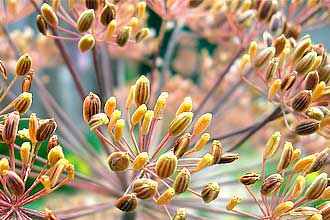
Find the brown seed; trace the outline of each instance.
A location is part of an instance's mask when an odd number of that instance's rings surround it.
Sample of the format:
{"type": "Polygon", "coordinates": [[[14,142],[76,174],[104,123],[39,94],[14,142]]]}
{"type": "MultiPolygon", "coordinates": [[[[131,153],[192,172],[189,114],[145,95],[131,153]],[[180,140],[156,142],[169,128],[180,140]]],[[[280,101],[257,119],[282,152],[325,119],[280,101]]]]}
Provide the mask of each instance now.
{"type": "Polygon", "coordinates": [[[330,153],[330,149],[328,148],[325,149],[319,153],[318,154],[314,160],[309,167],[307,171],[307,174],[318,171],[326,164],[328,158],[330,153]]]}
{"type": "Polygon", "coordinates": [[[32,58],[26,53],[20,57],[16,63],[15,72],[16,70],[16,75],[21,76],[25,75],[26,74],[30,71],[32,64],[32,58]]]}
{"type": "Polygon", "coordinates": [[[176,171],[177,165],[177,158],[172,151],[171,151],[164,154],[159,157],[156,163],[156,167],[155,169],[158,176],[158,177],[163,179],[169,177],[176,171]]]}
{"type": "Polygon", "coordinates": [[[6,171],[4,175],[4,178],[6,182],[6,184],[9,189],[15,196],[19,196],[23,194],[25,190],[25,184],[21,178],[15,172],[11,171],[6,171]]]}
{"type": "Polygon", "coordinates": [[[48,141],[47,148],[47,153],[56,146],[58,146],[58,139],[57,135],[52,135],[48,141]]]}
{"type": "Polygon", "coordinates": [[[36,140],[39,142],[45,141],[47,139],[53,134],[57,127],[57,124],[55,120],[53,119],[46,119],[48,120],[44,120],[40,121],[39,125],[37,129],[36,136],[36,140]]]}
{"type": "Polygon", "coordinates": [[[294,97],[291,105],[292,105],[293,110],[297,111],[298,112],[302,112],[306,110],[309,106],[312,100],[312,95],[311,91],[307,90],[302,90],[294,97]]]}
{"type": "Polygon", "coordinates": [[[173,187],[175,191],[175,193],[180,194],[186,191],[190,182],[191,178],[189,170],[185,168],[182,168],[179,173],[176,177],[173,184],[173,187]]]}
{"type": "Polygon", "coordinates": [[[212,143],[210,153],[213,157],[213,164],[217,164],[220,163],[221,158],[223,150],[223,147],[219,140],[214,140],[212,143]]]}
{"type": "Polygon", "coordinates": [[[325,81],[323,82],[328,83],[330,78],[330,64],[328,63],[318,68],[318,73],[320,80],[321,81],[325,81]]]}
{"type": "Polygon", "coordinates": [[[31,68],[28,74],[27,74],[22,82],[22,84],[21,88],[22,92],[30,92],[32,86],[33,76],[34,71],[31,68]]]}
{"type": "Polygon", "coordinates": [[[140,43],[141,42],[149,36],[150,32],[149,28],[142,28],[142,29],[138,31],[139,32],[135,35],[135,39],[136,43],[140,43]]]}
{"type": "Polygon", "coordinates": [[[19,112],[15,111],[11,113],[8,116],[5,120],[5,121],[2,132],[2,140],[7,144],[13,144],[15,141],[18,130],[18,127],[20,119],[19,112]]]}
{"type": "Polygon", "coordinates": [[[251,172],[247,172],[247,173],[240,177],[240,182],[245,185],[251,185],[253,184],[260,179],[260,175],[256,173],[251,172]]]}
{"type": "Polygon", "coordinates": [[[302,28],[300,25],[291,23],[292,22],[286,22],[284,29],[284,31],[283,32],[287,39],[288,38],[299,39],[299,38],[302,28]]]}
{"type": "Polygon", "coordinates": [[[290,142],[286,142],[284,145],[284,148],[283,148],[280,160],[278,164],[277,171],[280,171],[287,168],[289,166],[292,159],[293,153],[293,147],[291,143],[290,142]]]}
{"type": "Polygon", "coordinates": [[[155,181],[150,179],[142,178],[137,180],[136,180],[133,185],[133,192],[136,193],[137,198],[142,199],[149,199],[153,198],[156,193],[158,186],[158,182],[155,181]]]}
{"type": "Polygon", "coordinates": [[[126,45],[130,38],[132,30],[132,27],[128,26],[123,26],[125,27],[122,27],[120,31],[117,33],[116,42],[120,47],[124,47],[126,45]]]}
{"type": "Polygon", "coordinates": [[[258,20],[264,21],[263,20],[269,21],[268,20],[270,19],[273,14],[275,14],[277,9],[278,5],[277,1],[271,0],[261,0],[259,4],[259,6],[257,12],[257,16],[258,20]]]}
{"type": "Polygon", "coordinates": [[[139,106],[143,104],[147,104],[149,100],[150,96],[150,82],[148,78],[143,75],[136,81],[135,86],[134,92],[133,94],[133,98],[136,105],[137,106],[139,106]]]}
{"type": "Polygon", "coordinates": [[[266,178],[262,184],[261,191],[262,194],[266,196],[277,190],[281,185],[283,181],[283,177],[279,174],[273,174],[266,178]]]}
{"type": "Polygon", "coordinates": [[[238,159],[239,159],[239,154],[237,153],[226,153],[222,155],[221,154],[220,162],[219,160],[218,164],[231,163],[238,159]]]}
{"type": "Polygon", "coordinates": [[[308,73],[304,81],[305,81],[305,90],[314,90],[319,83],[319,76],[317,71],[312,71],[308,73]]]}
{"type": "Polygon", "coordinates": [[[112,4],[106,3],[106,4],[103,8],[100,15],[100,20],[103,25],[107,26],[110,22],[116,18],[117,10],[116,6],[112,4]]]}
{"type": "Polygon", "coordinates": [[[266,71],[266,80],[267,82],[271,82],[273,79],[276,73],[278,68],[279,60],[278,58],[273,58],[268,64],[265,71],[266,71]]]}
{"type": "Polygon", "coordinates": [[[77,47],[78,45],[79,50],[83,53],[91,49],[95,46],[95,39],[93,35],[89,34],[86,34],[82,37],[81,37],[79,41],[77,47]]]}
{"type": "Polygon", "coordinates": [[[57,26],[58,24],[58,19],[56,14],[51,6],[46,3],[43,3],[43,4],[40,9],[41,13],[43,17],[47,22],[48,23],[54,26],[57,26]]]}
{"type": "Polygon", "coordinates": [[[185,134],[176,139],[174,143],[173,150],[174,153],[177,158],[181,158],[186,151],[190,144],[191,138],[191,134],[189,133],[185,133],[185,134]]]}
{"type": "Polygon", "coordinates": [[[40,33],[46,36],[47,34],[47,23],[43,17],[42,15],[37,15],[36,20],[37,27],[40,33]]]}
{"type": "Polygon", "coordinates": [[[295,71],[291,73],[287,75],[286,75],[282,82],[281,87],[281,91],[283,92],[287,91],[292,87],[295,82],[297,77],[297,73],[295,71]]]}
{"type": "Polygon", "coordinates": [[[308,199],[315,199],[319,197],[323,192],[327,186],[328,180],[328,174],[326,173],[322,173],[316,177],[312,183],[308,188],[305,193],[305,197],[308,199]]]}
{"type": "Polygon", "coordinates": [[[23,91],[14,101],[14,110],[19,112],[19,114],[24,114],[29,110],[32,103],[32,93],[24,92],[23,91]]]}
{"type": "Polygon", "coordinates": [[[325,218],[325,220],[329,219],[330,215],[330,201],[327,201],[321,204],[316,207],[319,211],[320,209],[321,214],[324,220],[325,218]]]}
{"type": "Polygon", "coordinates": [[[100,113],[101,109],[101,102],[98,96],[95,94],[91,92],[90,92],[88,96],[84,99],[83,106],[83,117],[86,123],[88,124],[92,116],[96,114],[100,113]]]}
{"type": "Polygon", "coordinates": [[[92,9],[88,9],[90,10],[84,10],[86,11],[82,12],[78,19],[77,24],[77,28],[80,33],[83,33],[89,30],[91,27],[95,18],[94,10],[92,9]]]}
{"type": "Polygon", "coordinates": [[[131,193],[133,194],[128,194],[124,195],[116,201],[115,206],[122,211],[127,212],[131,212],[135,210],[137,206],[137,198],[135,193],[131,193]]]}
{"type": "Polygon", "coordinates": [[[99,1],[101,0],[85,0],[85,4],[86,8],[95,10],[96,11],[99,7],[101,2],[99,1]]]}
{"type": "Polygon", "coordinates": [[[204,186],[201,193],[203,201],[206,203],[209,203],[217,198],[219,194],[220,190],[220,188],[217,182],[213,182],[204,186]]]}
{"type": "Polygon", "coordinates": [[[189,7],[194,8],[195,8],[202,4],[204,0],[189,0],[189,7]]]}
{"type": "Polygon", "coordinates": [[[282,34],[284,29],[286,21],[286,18],[280,11],[272,16],[268,26],[269,32],[276,36],[277,35],[282,34]]]}
{"type": "Polygon", "coordinates": [[[112,171],[122,171],[126,170],[129,166],[130,162],[129,157],[127,152],[114,152],[110,154],[107,160],[109,166],[112,171]]]}
{"type": "Polygon", "coordinates": [[[314,119],[303,119],[305,120],[297,121],[297,122],[293,124],[292,129],[293,133],[300,135],[309,135],[314,133],[319,130],[320,126],[320,122],[314,119]]]}
{"type": "Polygon", "coordinates": [[[169,134],[172,136],[177,136],[179,135],[186,130],[186,129],[190,124],[192,122],[193,114],[192,112],[183,112],[179,114],[172,120],[172,121],[169,126],[169,134]]]}
{"type": "Polygon", "coordinates": [[[260,68],[264,66],[274,57],[275,53],[275,48],[271,46],[272,47],[267,47],[265,48],[257,54],[254,60],[254,65],[258,68],[260,68]]]}

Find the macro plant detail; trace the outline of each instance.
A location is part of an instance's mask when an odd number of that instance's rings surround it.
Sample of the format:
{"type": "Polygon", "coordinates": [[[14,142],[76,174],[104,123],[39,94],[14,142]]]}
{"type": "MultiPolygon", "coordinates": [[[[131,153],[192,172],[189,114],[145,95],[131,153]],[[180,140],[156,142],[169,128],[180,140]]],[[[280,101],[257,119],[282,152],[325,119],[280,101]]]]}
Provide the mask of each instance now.
{"type": "Polygon", "coordinates": [[[2,108],[0,114],[0,142],[3,148],[8,149],[8,156],[1,154],[0,165],[0,179],[1,183],[0,194],[0,200],[1,206],[0,213],[1,219],[24,219],[43,218],[45,214],[41,212],[25,207],[27,205],[53,192],[74,178],[74,165],[64,158],[63,148],[57,144],[57,136],[53,134],[57,127],[57,125],[54,119],[41,119],[37,117],[35,113],[31,113],[29,118],[21,117],[30,110],[32,102],[32,95],[30,91],[32,84],[33,73],[32,66],[32,59],[28,54],[24,54],[17,60],[15,68],[15,75],[7,87],[5,87],[8,79],[7,69],[3,61],[1,61],[2,84],[0,94],[0,103],[5,103],[4,100],[13,87],[15,83],[19,78],[23,78],[21,85],[22,93],[11,102],[2,108]],[[46,160],[37,155],[43,143],[47,143],[47,150],[48,156],[46,160]],[[20,122],[28,121],[28,128],[19,129],[20,122]],[[15,156],[15,151],[19,153],[19,157],[15,156]],[[67,176],[63,178],[64,172],[67,172],[67,176]]]}
{"type": "Polygon", "coordinates": [[[281,148],[281,133],[275,132],[268,140],[265,147],[263,156],[261,174],[249,172],[240,177],[240,181],[256,204],[260,214],[251,213],[238,210],[239,204],[243,199],[235,196],[228,203],[226,208],[233,213],[255,219],[327,219],[329,206],[328,202],[329,198],[329,192],[328,173],[320,171],[326,164],[330,153],[330,149],[326,148],[318,153],[301,156],[301,149],[295,148],[291,143],[286,141],[281,148]],[[277,167],[275,173],[266,173],[267,162],[276,155],[277,151],[281,151],[281,155],[277,161],[277,167]],[[261,182],[260,192],[255,192],[250,188],[259,181],[261,182]]]}
{"type": "Polygon", "coordinates": [[[192,101],[190,97],[186,97],[178,108],[175,116],[169,124],[167,133],[157,145],[153,140],[157,135],[157,126],[161,121],[169,94],[165,91],[159,96],[153,108],[148,103],[151,94],[149,81],[143,74],[131,88],[126,99],[125,116],[127,120],[121,119],[121,111],[116,109],[117,105],[116,97],[109,97],[104,106],[104,113],[100,112],[102,105],[98,96],[91,92],[85,99],[83,105],[83,114],[85,122],[89,124],[90,130],[94,131],[109,147],[107,162],[111,171],[133,173],[133,179],[121,197],[116,201],[115,206],[125,212],[134,211],[138,205],[138,199],[144,200],[151,199],[157,205],[162,205],[171,220],[172,216],[166,205],[176,196],[187,191],[200,198],[207,204],[218,197],[220,188],[217,182],[206,183],[201,192],[197,192],[190,187],[193,181],[190,173],[196,173],[209,166],[232,162],[240,157],[235,153],[223,153],[222,144],[217,140],[213,140],[210,150],[202,156],[194,156],[202,150],[210,139],[210,133],[203,133],[211,123],[212,115],[208,113],[203,114],[194,125],[191,133],[186,131],[192,121],[193,116],[192,109],[192,101]],[[107,126],[107,133],[111,136],[111,140],[102,134],[101,126],[107,126]],[[132,104],[136,106],[134,113],[130,114],[132,104]],[[127,126],[129,136],[125,136],[125,126],[127,126]],[[136,126],[138,130],[138,136],[133,132],[136,126]],[[175,139],[174,143],[170,143],[170,139],[175,139]]]}
{"type": "Polygon", "coordinates": [[[329,112],[329,50],[328,33],[330,6],[329,0],[65,0],[7,0],[0,3],[0,181],[0,219],[45,219],[49,220],[88,219],[120,219],[124,220],[147,219],[196,220],[229,219],[301,219],[316,220],[329,218],[329,112]]]}

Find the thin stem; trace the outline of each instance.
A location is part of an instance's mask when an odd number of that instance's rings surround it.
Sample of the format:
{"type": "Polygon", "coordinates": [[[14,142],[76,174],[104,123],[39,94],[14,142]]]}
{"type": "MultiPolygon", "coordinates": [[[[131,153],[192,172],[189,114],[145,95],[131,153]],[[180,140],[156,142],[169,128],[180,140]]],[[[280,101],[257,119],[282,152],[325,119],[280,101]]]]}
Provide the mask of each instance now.
{"type": "Polygon", "coordinates": [[[19,75],[15,75],[15,76],[5,91],[1,96],[0,99],[0,103],[1,103],[11,89],[15,83],[18,79],[19,77],[19,75]]]}

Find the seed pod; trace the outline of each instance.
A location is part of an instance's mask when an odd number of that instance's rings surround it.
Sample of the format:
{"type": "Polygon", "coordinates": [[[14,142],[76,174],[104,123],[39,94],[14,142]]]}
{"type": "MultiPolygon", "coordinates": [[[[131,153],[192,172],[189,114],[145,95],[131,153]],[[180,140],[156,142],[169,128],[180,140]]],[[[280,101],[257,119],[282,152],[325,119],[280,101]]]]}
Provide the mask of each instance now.
{"type": "Polygon", "coordinates": [[[4,63],[1,59],[0,62],[0,69],[1,77],[3,81],[7,81],[7,77],[8,79],[7,75],[7,71],[4,63]]]}
{"type": "Polygon", "coordinates": [[[323,82],[328,83],[330,78],[330,64],[326,64],[318,68],[318,73],[320,80],[321,81],[325,81],[323,82]]]}
{"type": "Polygon", "coordinates": [[[141,170],[146,164],[148,160],[148,156],[147,152],[143,152],[141,153],[134,159],[133,164],[133,168],[136,170],[141,170]]]}
{"type": "Polygon", "coordinates": [[[239,160],[239,154],[237,153],[224,153],[226,154],[222,154],[220,160],[218,164],[231,163],[237,160],[238,158],[239,160]]]}
{"type": "Polygon", "coordinates": [[[327,148],[325,149],[319,153],[311,164],[306,172],[307,174],[318,171],[325,165],[329,156],[330,150],[329,148],[327,148]]]}
{"type": "Polygon", "coordinates": [[[296,208],[295,208],[287,213],[292,216],[301,216],[306,217],[304,216],[309,216],[321,213],[316,208],[305,206],[301,206],[296,208]]]}
{"type": "Polygon", "coordinates": [[[140,19],[144,16],[146,10],[146,6],[147,6],[145,1],[141,1],[143,2],[139,2],[137,6],[137,18],[140,19]]]}
{"type": "Polygon", "coordinates": [[[185,168],[182,168],[179,173],[176,177],[174,181],[173,186],[174,189],[176,194],[180,194],[186,191],[190,182],[191,178],[191,176],[189,170],[185,168]]]}
{"type": "Polygon", "coordinates": [[[56,27],[57,25],[58,27],[58,19],[56,14],[51,6],[46,3],[43,3],[43,4],[40,9],[41,11],[41,13],[43,17],[46,21],[49,24],[56,27]]]}
{"type": "Polygon", "coordinates": [[[306,186],[306,180],[304,176],[301,175],[297,177],[292,187],[291,197],[295,199],[299,198],[302,194],[306,186]]]}
{"type": "Polygon", "coordinates": [[[107,160],[109,166],[111,170],[116,172],[119,171],[125,171],[129,166],[130,162],[129,157],[127,152],[114,152],[110,154],[107,160]]]}
{"type": "Polygon", "coordinates": [[[29,137],[32,143],[36,143],[37,142],[36,137],[37,130],[38,126],[38,120],[35,113],[33,113],[30,115],[29,122],[29,128],[28,126],[29,132],[29,137]]]}
{"type": "Polygon", "coordinates": [[[155,203],[158,205],[165,205],[174,197],[175,193],[174,189],[173,188],[169,188],[163,193],[162,193],[156,201],[155,203]]]}
{"type": "Polygon", "coordinates": [[[141,28],[143,29],[139,30],[135,37],[135,39],[136,43],[140,43],[141,42],[145,39],[150,35],[150,31],[149,28],[141,28]]]}
{"type": "Polygon", "coordinates": [[[268,32],[267,31],[263,32],[263,35],[262,35],[264,43],[267,47],[270,47],[272,45],[273,41],[272,35],[268,32]]]}
{"type": "Polygon", "coordinates": [[[176,139],[174,143],[173,150],[174,153],[177,158],[181,158],[186,151],[187,148],[189,147],[191,139],[191,134],[189,133],[185,133],[185,134],[176,139]]]}
{"type": "Polygon", "coordinates": [[[128,194],[124,195],[116,201],[115,206],[122,211],[127,212],[131,212],[135,210],[137,206],[137,198],[135,193],[131,193],[133,194],[128,194]]]}
{"type": "Polygon", "coordinates": [[[59,146],[56,146],[50,150],[47,157],[48,159],[49,164],[52,166],[56,164],[59,160],[64,159],[64,154],[61,146],[57,145],[59,146]]]}
{"type": "Polygon", "coordinates": [[[121,28],[121,29],[118,33],[116,39],[116,43],[121,47],[125,46],[129,40],[130,36],[131,36],[132,28],[129,26],[125,26],[121,28]]]}
{"type": "Polygon", "coordinates": [[[277,170],[278,172],[283,170],[287,168],[290,164],[293,154],[293,147],[291,143],[290,142],[286,142],[284,145],[284,146],[279,163],[278,164],[277,170]]]}
{"type": "Polygon", "coordinates": [[[114,126],[118,119],[120,119],[121,115],[121,112],[118,110],[113,110],[115,111],[111,114],[110,121],[109,121],[107,129],[110,134],[112,131],[113,126],[114,126]]]}
{"type": "Polygon", "coordinates": [[[292,22],[287,22],[284,28],[284,32],[283,32],[286,37],[288,38],[292,38],[296,40],[299,39],[300,34],[302,30],[302,29],[301,25],[290,23],[292,22]]]}
{"type": "Polygon", "coordinates": [[[158,182],[155,181],[150,179],[143,178],[136,180],[133,184],[133,192],[136,193],[137,198],[142,199],[150,199],[154,197],[158,188],[158,182]]]}
{"type": "Polygon", "coordinates": [[[275,48],[273,47],[268,47],[266,48],[265,48],[257,54],[257,55],[254,60],[254,65],[258,68],[260,68],[267,64],[274,56],[275,54],[275,48]]]}
{"type": "Polygon", "coordinates": [[[320,122],[314,119],[303,119],[305,120],[297,121],[297,122],[293,124],[292,128],[292,132],[299,135],[309,135],[314,133],[318,131],[320,127],[320,122]]]}
{"type": "Polygon", "coordinates": [[[48,120],[44,120],[40,121],[40,123],[37,129],[36,135],[36,139],[38,142],[42,142],[49,138],[54,132],[56,130],[57,126],[57,124],[55,120],[53,119],[46,119],[48,120]]]}
{"type": "Polygon", "coordinates": [[[266,68],[266,80],[267,82],[271,82],[273,79],[277,71],[279,60],[278,58],[273,58],[268,64],[266,68]]]}
{"type": "Polygon", "coordinates": [[[221,158],[223,150],[223,147],[219,140],[213,140],[211,147],[210,153],[213,157],[213,164],[216,164],[220,163],[221,158]]]}
{"type": "Polygon", "coordinates": [[[276,11],[278,7],[278,2],[273,0],[263,0],[261,1],[260,1],[257,12],[257,19],[261,21],[266,20],[264,21],[268,21],[271,17],[276,11]]]}
{"type": "Polygon", "coordinates": [[[172,220],[185,220],[187,219],[187,215],[186,210],[185,208],[180,208],[176,210],[176,212],[173,217],[172,220]]]}
{"type": "Polygon", "coordinates": [[[192,135],[195,136],[199,135],[204,132],[209,125],[210,125],[212,118],[212,114],[208,113],[201,115],[200,117],[195,124],[193,130],[192,135]]]}
{"type": "Polygon", "coordinates": [[[316,61],[317,56],[316,52],[312,51],[303,56],[297,63],[295,69],[299,75],[303,75],[309,72],[312,68],[316,61]]]}
{"type": "Polygon", "coordinates": [[[316,71],[312,71],[308,73],[304,81],[305,81],[305,89],[308,90],[314,90],[319,83],[319,79],[318,72],[316,71]]]}
{"type": "Polygon", "coordinates": [[[314,199],[318,198],[323,192],[325,189],[327,185],[327,175],[326,173],[322,173],[317,176],[307,190],[306,189],[305,196],[306,198],[311,200],[314,199]]]}
{"type": "Polygon", "coordinates": [[[46,175],[42,175],[39,179],[41,183],[48,193],[51,189],[51,184],[50,177],[46,175]]]}
{"type": "Polygon", "coordinates": [[[19,196],[23,194],[25,190],[25,184],[21,178],[14,172],[9,170],[4,173],[4,177],[6,184],[9,189],[15,196],[19,196]]]}
{"type": "Polygon", "coordinates": [[[80,38],[80,39],[78,43],[78,47],[79,49],[82,53],[85,52],[94,47],[95,43],[95,39],[93,35],[89,34],[87,34],[80,38]]]}
{"type": "Polygon", "coordinates": [[[133,114],[131,119],[132,123],[133,126],[140,122],[144,116],[147,111],[147,108],[145,104],[143,104],[139,106],[133,114]]]}
{"type": "Polygon", "coordinates": [[[108,25],[105,32],[103,33],[105,33],[104,36],[104,40],[107,41],[111,40],[112,37],[116,29],[117,25],[117,24],[116,20],[112,20],[108,25]]]}
{"type": "Polygon", "coordinates": [[[260,179],[260,175],[256,173],[251,172],[247,172],[246,174],[240,177],[240,182],[245,185],[251,185],[253,184],[260,179]]]}
{"type": "Polygon", "coordinates": [[[312,154],[314,155],[309,155],[305,157],[304,157],[298,161],[297,161],[293,170],[293,172],[298,172],[308,167],[315,159],[317,155],[318,154],[312,154]]]}
{"type": "Polygon", "coordinates": [[[201,193],[202,198],[205,203],[209,203],[217,198],[219,194],[220,190],[220,188],[217,182],[211,182],[204,186],[201,193]]]}
{"type": "Polygon", "coordinates": [[[98,96],[95,94],[91,92],[90,92],[88,96],[84,99],[83,106],[83,117],[86,123],[88,124],[92,116],[96,114],[100,113],[101,107],[101,102],[98,96]]]}
{"type": "Polygon", "coordinates": [[[86,8],[95,10],[95,11],[99,8],[100,4],[100,0],[84,0],[86,8]]]}
{"type": "Polygon", "coordinates": [[[265,147],[264,154],[263,156],[265,160],[269,159],[274,156],[278,149],[280,142],[281,135],[280,132],[274,132],[270,138],[268,140],[265,147]]]}
{"type": "Polygon", "coordinates": [[[272,18],[271,19],[268,25],[268,29],[270,32],[271,33],[276,36],[282,33],[283,33],[286,21],[286,17],[280,12],[279,12],[270,17],[272,18]]]}
{"type": "Polygon", "coordinates": [[[112,96],[112,97],[109,98],[106,102],[104,106],[104,111],[107,116],[109,117],[107,118],[111,118],[112,113],[113,113],[116,108],[116,98],[112,96]]]}
{"type": "Polygon", "coordinates": [[[287,202],[283,202],[276,206],[275,211],[274,209],[273,216],[275,216],[276,217],[281,215],[287,212],[293,208],[294,207],[294,203],[290,201],[285,201],[287,202]]]}
{"type": "Polygon", "coordinates": [[[30,71],[32,64],[32,58],[26,53],[20,57],[16,63],[15,70],[16,75],[21,76],[25,75],[26,74],[30,71]]]}
{"type": "Polygon", "coordinates": [[[166,106],[167,98],[168,98],[168,94],[167,92],[163,92],[158,98],[154,107],[154,116],[155,118],[159,118],[163,112],[166,106]]]}
{"type": "Polygon", "coordinates": [[[307,51],[311,45],[311,39],[309,35],[306,35],[298,44],[295,48],[294,52],[293,53],[293,61],[296,62],[302,58],[307,51]]]}
{"type": "Polygon", "coordinates": [[[140,106],[143,104],[147,104],[149,100],[150,96],[150,82],[147,77],[146,77],[143,75],[136,81],[135,86],[134,92],[133,94],[133,98],[136,105],[136,106],[140,106]]]}
{"type": "Polygon", "coordinates": [[[330,187],[328,186],[327,185],[326,189],[325,189],[320,197],[321,200],[329,200],[330,198],[330,187]]]}
{"type": "Polygon", "coordinates": [[[301,152],[301,150],[299,149],[295,149],[292,154],[291,160],[290,163],[291,165],[299,156],[300,158],[301,152]]]}
{"type": "Polygon", "coordinates": [[[326,85],[325,84],[322,80],[316,87],[312,93],[312,101],[316,101],[317,100],[323,95],[323,91],[324,91],[326,85]]]}
{"type": "Polygon", "coordinates": [[[169,134],[172,136],[177,136],[179,135],[186,130],[186,129],[190,124],[192,122],[193,114],[192,112],[182,112],[173,119],[169,126],[169,134]]]}
{"type": "Polygon", "coordinates": [[[312,95],[311,91],[307,90],[302,90],[294,97],[291,105],[292,105],[293,110],[297,111],[298,112],[302,112],[306,110],[309,106],[312,100],[312,95]]]}
{"type": "Polygon", "coordinates": [[[58,160],[51,168],[49,174],[50,179],[51,187],[54,187],[58,182],[61,175],[62,175],[66,165],[70,163],[65,159],[61,158],[63,159],[58,160]]]}
{"type": "Polygon", "coordinates": [[[37,15],[36,20],[37,27],[40,33],[44,35],[45,36],[47,36],[47,23],[43,17],[42,15],[37,15]]]}
{"type": "Polygon", "coordinates": [[[272,193],[278,189],[281,185],[283,181],[283,177],[279,174],[276,173],[271,175],[264,180],[261,187],[261,193],[266,196],[272,193]]]}
{"type": "Polygon", "coordinates": [[[30,92],[32,86],[33,76],[33,71],[31,68],[29,72],[26,76],[25,74],[24,81],[23,79],[21,86],[22,84],[21,88],[22,92],[30,92]]]}
{"type": "Polygon", "coordinates": [[[21,146],[20,152],[21,160],[23,164],[27,164],[30,156],[31,145],[30,142],[24,142],[21,146]]]}
{"type": "Polygon", "coordinates": [[[25,114],[29,109],[32,103],[32,93],[24,92],[23,91],[14,101],[14,110],[19,112],[19,114],[25,114]]]}
{"type": "Polygon", "coordinates": [[[227,203],[226,208],[228,211],[232,211],[241,201],[241,198],[234,196],[236,197],[234,197],[227,203]]]}
{"type": "Polygon", "coordinates": [[[117,14],[117,10],[116,6],[112,4],[106,3],[101,12],[100,16],[100,20],[103,25],[107,26],[111,21],[115,19],[117,14]]]}
{"type": "Polygon", "coordinates": [[[141,134],[145,136],[149,132],[150,126],[154,117],[154,111],[150,110],[149,110],[145,113],[144,117],[141,127],[141,134]]]}
{"type": "Polygon", "coordinates": [[[158,177],[164,179],[171,176],[176,170],[177,166],[177,158],[174,154],[174,153],[170,151],[160,156],[157,161],[155,170],[158,177]]]}
{"type": "Polygon", "coordinates": [[[177,116],[182,113],[185,112],[190,112],[192,109],[192,101],[191,97],[185,97],[183,102],[181,103],[176,112],[176,116],[177,116]]]}
{"type": "Polygon", "coordinates": [[[198,140],[194,146],[192,150],[194,152],[200,151],[210,139],[210,134],[208,133],[204,133],[198,140]]]}
{"type": "Polygon", "coordinates": [[[2,176],[10,169],[9,164],[9,162],[7,158],[2,158],[0,161],[0,175],[2,176]]]}
{"type": "Polygon", "coordinates": [[[94,10],[92,9],[88,9],[81,13],[78,19],[77,24],[77,30],[81,33],[83,33],[89,30],[91,27],[95,18],[94,10]]]}
{"type": "Polygon", "coordinates": [[[202,4],[204,0],[189,0],[189,4],[188,4],[190,8],[195,8],[202,4]]]}
{"type": "Polygon", "coordinates": [[[297,73],[295,71],[287,75],[286,76],[283,80],[281,86],[281,91],[283,92],[287,91],[292,87],[295,82],[297,77],[297,73]]]}
{"type": "Polygon", "coordinates": [[[214,160],[213,156],[210,154],[208,153],[203,156],[203,157],[196,166],[194,170],[193,171],[193,172],[197,172],[203,169],[208,166],[212,165],[214,160]]]}
{"type": "Polygon", "coordinates": [[[327,220],[330,216],[330,201],[327,201],[317,206],[317,209],[320,210],[321,214],[323,218],[321,218],[327,220]]]}
{"type": "Polygon", "coordinates": [[[19,112],[15,111],[11,113],[8,116],[5,120],[4,126],[2,132],[2,140],[7,144],[13,144],[15,141],[18,130],[18,127],[20,119],[19,112]]]}
{"type": "Polygon", "coordinates": [[[119,142],[123,136],[124,132],[125,122],[123,119],[119,119],[119,121],[118,119],[114,128],[114,140],[117,142],[119,142]]]}
{"type": "Polygon", "coordinates": [[[268,99],[271,103],[273,99],[274,98],[281,87],[282,81],[280,79],[276,79],[270,86],[269,88],[268,95],[268,99]]]}

